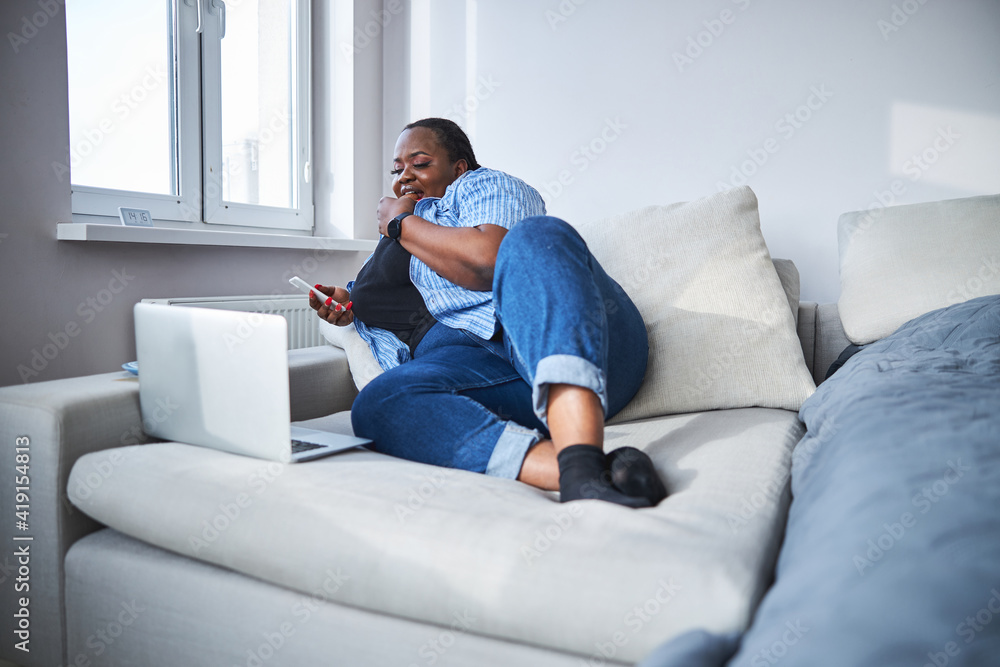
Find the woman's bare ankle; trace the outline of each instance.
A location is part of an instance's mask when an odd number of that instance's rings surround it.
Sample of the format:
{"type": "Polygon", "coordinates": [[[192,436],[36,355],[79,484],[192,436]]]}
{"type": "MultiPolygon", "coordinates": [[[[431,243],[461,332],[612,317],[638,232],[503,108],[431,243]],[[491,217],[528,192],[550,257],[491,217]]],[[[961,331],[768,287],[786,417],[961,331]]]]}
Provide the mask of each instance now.
{"type": "Polygon", "coordinates": [[[554,445],[551,440],[542,440],[537,443],[528,451],[517,479],[522,482],[545,490],[559,490],[559,469],[554,445]]]}

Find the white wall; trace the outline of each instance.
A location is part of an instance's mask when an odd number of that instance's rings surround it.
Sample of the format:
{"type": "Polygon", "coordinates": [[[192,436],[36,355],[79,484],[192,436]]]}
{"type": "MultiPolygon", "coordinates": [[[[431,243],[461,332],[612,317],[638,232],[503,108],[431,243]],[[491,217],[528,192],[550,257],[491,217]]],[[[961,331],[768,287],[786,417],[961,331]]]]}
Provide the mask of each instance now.
{"type": "Polygon", "coordinates": [[[836,222],[840,213],[869,207],[884,192],[899,204],[1000,192],[1000,3],[995,0],[857,0],[834,3],[793,0],[626,1],[584,0],[414,0],[412,49],[428,49],[425,72],[414,66],[410,79],[423,85],[407,102],[412,115],[446,115],[462,123],[471,133],[479,162],[520,176],[544,193],[550,213],[572,220],[594,219],[650,204],[690,200],[718,191],[721,183],[748,183],[758,195],[763,231],[773,256],[794,259],[801,273],[803,299],[830,303],[839,296],[836,222]],[[933,163],[919,166],[911,157],[925,153],[933,163]],[[782,119],[788,114],[800,114],[796,126],[782,119]]]}

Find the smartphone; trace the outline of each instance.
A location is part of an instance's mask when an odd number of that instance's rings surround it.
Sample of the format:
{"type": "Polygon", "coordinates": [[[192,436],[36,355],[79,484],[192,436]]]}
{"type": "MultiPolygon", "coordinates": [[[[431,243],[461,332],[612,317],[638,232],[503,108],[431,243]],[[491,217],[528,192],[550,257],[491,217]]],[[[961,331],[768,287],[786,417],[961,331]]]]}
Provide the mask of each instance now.
{"type": "MultiPolygon", "coordinates": [[[[314,292],[319,300],[328,306],[332,306],[337,303],[314,286],[307,283],[296,275],[289,279],[289,283],[303,291],[307,295],[314,292]]],[[[345,304],[341,304],[345,310],[349,310],[352,305],[352,301],[345,304]]]]}

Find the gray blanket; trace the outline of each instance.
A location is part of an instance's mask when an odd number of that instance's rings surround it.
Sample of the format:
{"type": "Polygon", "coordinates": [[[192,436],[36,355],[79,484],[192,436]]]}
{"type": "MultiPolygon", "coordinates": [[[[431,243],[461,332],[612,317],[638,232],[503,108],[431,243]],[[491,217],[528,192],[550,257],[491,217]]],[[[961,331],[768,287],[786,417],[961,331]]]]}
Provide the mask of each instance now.
{"type": "Polygon", "coordinates": [[[909,322],[887,338],[870,345],[854,356],[804,404],[799,414],[809,430],[793,456],[792,486],[793,498],[775,582],[763,600],[751,628],[741,639],[693,633],[667,644],[644,661],[643,665],[714,666],[728,662],[729,666],[892,666],[1000,665],[1000,296],[989,296],[935,311],[909,322]]]}

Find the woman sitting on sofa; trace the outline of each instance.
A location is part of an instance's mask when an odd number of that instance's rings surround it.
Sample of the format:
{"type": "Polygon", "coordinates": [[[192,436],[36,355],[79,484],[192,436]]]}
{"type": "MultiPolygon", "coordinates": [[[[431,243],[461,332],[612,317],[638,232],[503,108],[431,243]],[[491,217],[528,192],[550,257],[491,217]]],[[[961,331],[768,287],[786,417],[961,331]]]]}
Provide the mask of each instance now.
{"type": "Polygon", "coordinates": [[[632,447],[603,454],[603,421],[621,410],[641,387],[649,349],[641,315],[622,288],[605,273],[574,229],[559,219],[547,217],[539,192],[513,176],[478,165],[467,135],[453,121],[430,117],[407,125],[396,142],[392,169],[394,197],[382,197],[377,209],[381,241],[358,275],[346,288],[317,286],[329,299],[309,298],[320,317],[338,326],[353,322],[385,371],[365,386],[352,405],[354,433],[373,440],[378,451],[406,459],[516,479],[543,489],[560,491],[561,502],[592,497],[631,507],[653,506],[667,495],[648,457],[632,447]]]}

